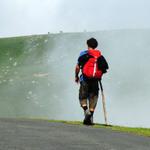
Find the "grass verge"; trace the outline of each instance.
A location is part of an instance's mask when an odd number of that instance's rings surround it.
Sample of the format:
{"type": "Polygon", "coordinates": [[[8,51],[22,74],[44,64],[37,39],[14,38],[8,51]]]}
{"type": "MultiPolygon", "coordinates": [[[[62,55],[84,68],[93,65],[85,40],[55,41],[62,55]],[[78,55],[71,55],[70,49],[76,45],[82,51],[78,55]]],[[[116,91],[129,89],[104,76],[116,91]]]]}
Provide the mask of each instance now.
{"type": "MultiPolygon", "coordinates": [[[[104,124],[97,124],[97,123],[94,125],[90,127],[97,128],[105,128],[110,129],[114,131],[119,131],[129,133],[143,136],[150,137],[150,128],[141,128],[127,127],[119,126],[107,125],[107,126],[104,124]]],[[[67,124],[76,125],[83,125],[82,122],[78,121],[72,121],[56,120],[47,120],[50,122],[58,122],[67,124]]]]}

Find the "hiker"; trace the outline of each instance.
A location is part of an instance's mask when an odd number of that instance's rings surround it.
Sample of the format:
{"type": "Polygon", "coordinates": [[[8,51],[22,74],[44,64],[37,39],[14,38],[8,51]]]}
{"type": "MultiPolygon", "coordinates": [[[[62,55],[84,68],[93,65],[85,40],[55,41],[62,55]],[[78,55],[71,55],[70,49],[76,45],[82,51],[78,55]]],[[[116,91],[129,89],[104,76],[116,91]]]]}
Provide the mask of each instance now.
{"type": "Polygon", "coordinates": [[[98,45],[98,43],[96,39],[95,38],[91,38],[87,40],[87,44],[88,50],[82,51],[78,59],[78,62],[75,68],[75,82],[78,83],[80,82],[79,95],[79,99],[81,107],[83,108],[85,117],[83,121],[83,124],[88,125],[93,125],[93,115],[97,104],[99,92],[99,83],[101,80],[103,74],[107,72],[108,66],[106,59],[104,57],[98,49],[96,49],[98,45]],[[79,75],[81,69],[81,74],[79,78],[79,75]]]}

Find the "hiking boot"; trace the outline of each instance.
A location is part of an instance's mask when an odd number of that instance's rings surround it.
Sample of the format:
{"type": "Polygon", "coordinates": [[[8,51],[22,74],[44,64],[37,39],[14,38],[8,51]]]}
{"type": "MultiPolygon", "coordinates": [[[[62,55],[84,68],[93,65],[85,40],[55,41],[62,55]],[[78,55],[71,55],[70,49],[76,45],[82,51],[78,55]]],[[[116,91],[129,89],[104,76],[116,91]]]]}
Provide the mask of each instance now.
{"type": "Polygon", "coordinates": [[[91,124],[89,125],[94,125],[93,120],[93,114],[90,118],[90,122],[91,124]]]}
{"type": "Polygon", "coordinates": [[[91,114],[89,110],[87,109],[84,113],[85,117],[83,123],[83,124],[87,125],[91,125],[92,121],[91,123],[91,114]]]}

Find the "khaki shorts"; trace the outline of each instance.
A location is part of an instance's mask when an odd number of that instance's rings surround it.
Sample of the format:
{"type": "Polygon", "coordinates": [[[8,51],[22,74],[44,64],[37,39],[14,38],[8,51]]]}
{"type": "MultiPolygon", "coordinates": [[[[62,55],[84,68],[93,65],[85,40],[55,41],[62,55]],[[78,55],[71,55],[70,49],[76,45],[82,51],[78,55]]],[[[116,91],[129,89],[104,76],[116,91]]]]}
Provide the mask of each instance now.
{"type": "Polygon", "coordinates": [[[86,105],[88,105],[88,100],[89,102],[89,108],[95,109],[96,105],[97,105],[98,97],[99,90],[98,81],[96,80],[92,81],[82,81],[80,84],[79,94],[79,98],[81,106],[86,105]]]}

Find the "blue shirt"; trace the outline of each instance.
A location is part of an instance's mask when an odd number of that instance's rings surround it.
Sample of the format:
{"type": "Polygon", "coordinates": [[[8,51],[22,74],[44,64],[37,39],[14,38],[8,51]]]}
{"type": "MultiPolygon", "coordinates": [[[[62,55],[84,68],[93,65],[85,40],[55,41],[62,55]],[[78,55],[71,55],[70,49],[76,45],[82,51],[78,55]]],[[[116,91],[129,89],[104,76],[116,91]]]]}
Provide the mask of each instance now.
{"type": "Polygon", "coordinates": [[[79,55],[77,64],[79,64],[79,58],[84,55],[88,53],[88,50],[83,50],[85,51],[81,51],[80,55],[79,55]]]}
{"type": "MultiPolygon", "coordinates": [[[[80,55],[79,55],[77,64],[79,65],[79,58],[88,53],[88,50],[83,50],[85,51],[81,51],[80,55]]],[[[80,82],[85,80],[82,74],[80,76],[80,82]]]]}

